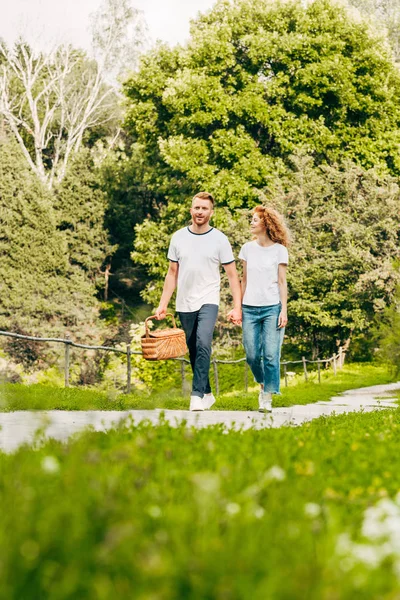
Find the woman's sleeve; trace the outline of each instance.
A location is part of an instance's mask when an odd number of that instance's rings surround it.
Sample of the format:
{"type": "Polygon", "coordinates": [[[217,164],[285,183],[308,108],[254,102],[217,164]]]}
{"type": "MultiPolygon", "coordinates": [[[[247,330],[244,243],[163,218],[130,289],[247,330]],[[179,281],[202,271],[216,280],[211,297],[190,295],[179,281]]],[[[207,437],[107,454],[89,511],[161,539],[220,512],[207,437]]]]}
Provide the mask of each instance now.
{"type": "Polygon", "coordinates": [[[278,259],[278,264],[284,264],[288,265],[289,264],[289,260],[288,251],[286,247],[282,245],[279,246],[278,259]]]}

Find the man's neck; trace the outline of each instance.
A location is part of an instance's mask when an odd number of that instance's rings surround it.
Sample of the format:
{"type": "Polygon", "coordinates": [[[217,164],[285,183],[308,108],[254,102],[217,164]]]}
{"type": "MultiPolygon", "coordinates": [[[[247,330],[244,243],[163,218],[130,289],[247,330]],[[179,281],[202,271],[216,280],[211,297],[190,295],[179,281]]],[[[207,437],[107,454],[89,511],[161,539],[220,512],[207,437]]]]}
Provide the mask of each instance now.
{"type": "Polygon", "coordinates": [[[200,226],[198,226],[194,223],[192,223],[189,227],[189,228],[192,233],[199,234],[207,233],[212,228],[209,223],[209,222],[206,223],[200,226]]]}

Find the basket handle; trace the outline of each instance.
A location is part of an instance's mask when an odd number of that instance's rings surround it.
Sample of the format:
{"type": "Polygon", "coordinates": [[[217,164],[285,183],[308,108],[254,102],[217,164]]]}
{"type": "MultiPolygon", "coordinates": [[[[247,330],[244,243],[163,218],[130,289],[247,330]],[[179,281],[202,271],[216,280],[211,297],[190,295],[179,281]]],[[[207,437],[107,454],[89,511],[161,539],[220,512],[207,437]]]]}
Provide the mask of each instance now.
{"type": "MultiPolygon", "coordinates": [[[[149,336],[149,330],[148,321],[149,321],[156,318],[156,315],[153,315],[146,318],[145,323],[145,330],[146,338],[150,337],[149,336]]],[[[170,316],[172,319],[173,324],[173,328],[176,328],[176,324],[174,316],[172,313],[166,313],[166,316],[170,316]]]]}

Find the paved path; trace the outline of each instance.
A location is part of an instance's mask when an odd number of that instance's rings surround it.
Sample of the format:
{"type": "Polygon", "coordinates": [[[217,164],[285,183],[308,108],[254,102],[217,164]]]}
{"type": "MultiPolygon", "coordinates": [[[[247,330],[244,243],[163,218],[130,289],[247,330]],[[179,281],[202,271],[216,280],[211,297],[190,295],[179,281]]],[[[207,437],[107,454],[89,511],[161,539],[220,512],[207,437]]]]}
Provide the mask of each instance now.
{"type": "Polygon", "coordinates": [[[96,430],[105,431],[130,416],[136,423],[145,420],[158,424],[161,412],[172,425],[185,419],[188,424],[203,427],[222,423],[228,427],[258,428],[271,427],[279,427],[283,425],[298,425],[323,415],[347,413],[362,410],[366,412],[387,408],[394,408],[398,406],[393,392],[400,390],[400,382],[393,384],[380,385],[348,391],[328,401],[273,409],[273,413],[265,414],[249,411],[208,411],[196,413],[185,410],[159,410],[99,411],[17,411],[9,413],[0,413],[0,449],[10,453],[23,443],[33,443],[37,430],[45,430],[47,437],[65,440],[72,434],[89,426],[96,430]]]}

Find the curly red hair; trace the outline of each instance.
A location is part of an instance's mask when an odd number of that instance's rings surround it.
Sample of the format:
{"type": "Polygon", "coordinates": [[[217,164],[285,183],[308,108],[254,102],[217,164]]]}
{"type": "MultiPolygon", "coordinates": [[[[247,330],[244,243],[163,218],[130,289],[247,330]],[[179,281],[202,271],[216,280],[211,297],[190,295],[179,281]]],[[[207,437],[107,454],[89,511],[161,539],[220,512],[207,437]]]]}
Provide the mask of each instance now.
{"type": "Polygon", "coordinates": [[[253,209],[252,214],[258,213],[257,214],[265,225],[267,234],[273,242],[282,244],[287,247],[290,241],[290,236],[289,231],[284,222],[283,216],[274,209],[272,208],[259,205],[253,209]]]}

